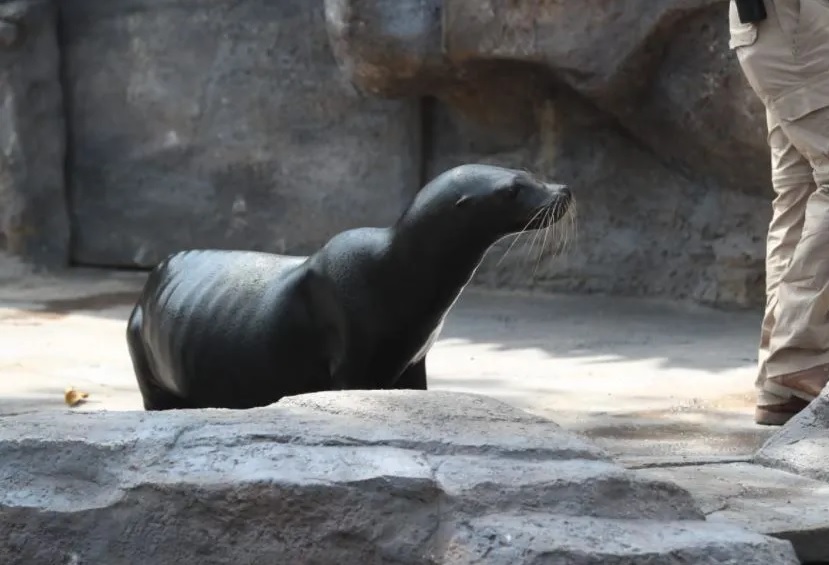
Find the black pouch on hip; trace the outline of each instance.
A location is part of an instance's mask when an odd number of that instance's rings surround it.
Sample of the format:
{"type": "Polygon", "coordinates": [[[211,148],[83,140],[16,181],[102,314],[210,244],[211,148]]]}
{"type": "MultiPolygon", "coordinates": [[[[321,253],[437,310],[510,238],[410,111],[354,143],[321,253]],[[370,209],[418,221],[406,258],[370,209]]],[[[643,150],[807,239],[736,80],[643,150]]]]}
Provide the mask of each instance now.
{"type": "Polygon", "coordinates": [[[749,23],[758,22],[766,19],[767,15],[764,3],[764,0],[735,0],[739,18],[742,23],[749,23]]]}

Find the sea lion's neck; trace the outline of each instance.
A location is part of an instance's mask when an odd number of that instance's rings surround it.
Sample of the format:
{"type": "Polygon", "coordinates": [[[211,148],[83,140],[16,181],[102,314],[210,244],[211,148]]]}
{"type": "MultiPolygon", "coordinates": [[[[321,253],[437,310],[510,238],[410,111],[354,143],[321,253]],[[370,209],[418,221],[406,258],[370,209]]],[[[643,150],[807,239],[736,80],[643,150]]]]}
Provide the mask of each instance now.
{"type": "Polygon", "coordinates": [[[390,254],[395,270],[406,278],[407,285],[416,285],[415,294],[426,292],[439,308],[444,301],[452,302],[474,274],[485,254],[494,241],[491,235],[475,234],[458,230],[457,226],[447,227],[422,225],[416,226],[408,225],[391,228],[390,254]]]}

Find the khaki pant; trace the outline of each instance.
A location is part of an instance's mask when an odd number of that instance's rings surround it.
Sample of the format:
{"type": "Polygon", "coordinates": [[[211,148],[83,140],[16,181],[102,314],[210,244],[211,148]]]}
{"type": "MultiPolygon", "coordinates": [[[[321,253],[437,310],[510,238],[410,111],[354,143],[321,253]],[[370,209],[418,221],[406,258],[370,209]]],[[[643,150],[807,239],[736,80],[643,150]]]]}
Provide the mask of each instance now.
{"type": "Polygon", "coordinates": [[[776,194],[767,239],[766,279],[767,301],[761,332],[758,386],[760,390],[766,379],[829,362],[829,0],[765,0],[768,19],[758,23],[740,23],[733,0],[730,4],[730,44],[750,85],[765,105],[771,161],[771,179],[776,194]]]}

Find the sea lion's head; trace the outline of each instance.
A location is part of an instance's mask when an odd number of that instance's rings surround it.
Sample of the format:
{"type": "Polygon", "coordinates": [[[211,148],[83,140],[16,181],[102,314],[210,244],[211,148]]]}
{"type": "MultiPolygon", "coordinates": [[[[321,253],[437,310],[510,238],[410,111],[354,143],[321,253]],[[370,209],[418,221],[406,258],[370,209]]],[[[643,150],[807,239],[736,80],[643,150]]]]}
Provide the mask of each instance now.
{"type": "Polygon", "coordinates": [[[412,207],[426,212],[430,207],[450,214],[452,223],[477,231],[478,228],[492,233],[496,237],[526,231],[546,228],[559,221],[567,212],[573,200],[571,190],[563,184],[544,182],[525,171],[488,165],[470,164],[456,167],[439,176],[422,190],[412,207]]]}

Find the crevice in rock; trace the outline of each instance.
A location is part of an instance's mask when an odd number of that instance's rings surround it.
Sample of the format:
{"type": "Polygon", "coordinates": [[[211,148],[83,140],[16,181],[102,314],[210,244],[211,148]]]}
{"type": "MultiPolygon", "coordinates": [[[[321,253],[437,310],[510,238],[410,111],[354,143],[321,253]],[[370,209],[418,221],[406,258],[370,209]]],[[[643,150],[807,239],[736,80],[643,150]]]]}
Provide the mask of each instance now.
{"type": "Polygon", "coordinates": [[[421,187],[428,183],[432,179],[429,170],[429,165],[435,157],[434,134],[435,106],[437,102],[433,96],[425,96],[420,99],[420,118],[421,144],[420,159],[418,164],[419,168],[419,183],[421,187]]]}
{"type": "Polygon", "coordinates": [[[731,463],[750,463],[753,457],[736,457],[734,458],[725,458],[714,460],[698,460],[683,462],[645,462],[628,465],[624,467],[631,470],[650,469],[666,469],[684,467],[714,466],[731,463]]]}
{"type": "Polygon", "coordinates": [[[67,209],[69,228],[67,266],[80,266],[75,262],[73,253],[77,237],[77,226],[72,197],[73,185],[71,171],[73,166],[73,162],[71,149],[73,141],[73,129],[74,125],[70,109],[74,103],[68,74],[67,61],[65,56],[66,38],[62,2],[55,2],[56,18],[55,26],[56,30],[56,40],[58,44],[58,81],[62,95],[62,116],[64,128],[63,187],[63,200],[67,209]]]}
{"type": "MultiPolygon", "coordinates": [[[[300,437],[293,435],[266,435],[251,434],[238,437],[237,441],[224,445],[249,445],[253,443],[271,443],[312,447],[388,447],[413,451],[422,451],[430,455],[439,456],[481,455],[494,456],[509,460],[537,461],[583,459],[602,462],[611,460],[610,456],[600,456],[596,450],[563,447],[553,450],[527,448],[507,449],[497,446],[471,444],[467,445],[457,442],[445,442],[424,440],[380,439],[375,441],[340,435],[341,436],[316,439],[311,436],[300,437]]],[[[210,444],[210,438],[197,438],[188,444],[193,446],[210,444]]]]}

